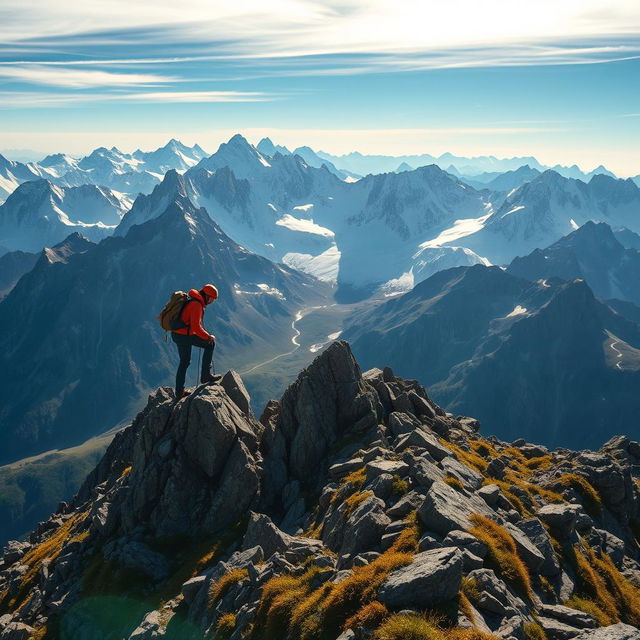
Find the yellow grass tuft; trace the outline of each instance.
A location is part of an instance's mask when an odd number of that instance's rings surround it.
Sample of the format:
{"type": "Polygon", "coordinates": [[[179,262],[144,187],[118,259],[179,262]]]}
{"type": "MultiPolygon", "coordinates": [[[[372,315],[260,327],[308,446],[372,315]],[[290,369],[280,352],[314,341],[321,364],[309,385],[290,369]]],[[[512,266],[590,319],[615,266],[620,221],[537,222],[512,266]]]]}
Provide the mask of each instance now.
{"type": "Polygon", "coordinates": [[[463,577],[461,585],[461,589],[465,596],[473,603],[477,602],[481,595],[481,589],[479,584],[475,578],[463,577]]]}
{"type": "Polygon", "coordinates": [[[344,512],[344,517],[348,518],[358,506],[368,499],[374,495],[372,491],[365,491],[363,492],[357,492],[345,499],[343,504],[347,505],[344,512]]]}
{"type": "Polygon", "coordinates": [[[89,531],[88,529],[84,531],[75,535],[69,539],[69,543],[76,542],[82,542],[88,538],[89,536],[89,531]]]}
{"type": "Polygon", "coordinates": [[[209,605],[212,609],[219,600],[223,598],[232,587],[248,576],[248,573],[246,569],[235,569],[222,576],[220,579],[212,583],[209,589],[209,605]]]}
{"type": "Polygon", "coordinates": [[[484,474],[486,472],[489,463],[482,457],[473,451],[466,451],[459,446],[442,438],[439,440],[442,445],[450,449],[458,461],[471,467],[484,474]]]}
{"type": "Polygon", "coordinates": [[[527,598],[532,598],[530,577],[526,567],[517,553],[515,542],[507,530],[493,521],[479,514],[473,514],[470,519],[474,526],[468,531],[488,546],[488,560],[495,570],[523,596],[527,598]]]}
{"type": "Polygon", "coordinates": [[[394,473],[391,488],[391,490],[394,496],[399,498],[405,495],[409,490],[409,483],[398,475],[394,473]]]}
{"type": "Polygon", "coordinates": [[[492,458],[500,456],[495,448],[490,444],[481,440],[469,440],[469,444],[475,453],[485,458],[492,458]]]}
{"type": "Polygon", "coordinates": [[[464,486],[458,478],[454,476],[448,475],[444,480],[444,482],[453,488],[460,492],[464,492],[464,486]]]}
{"type": "Polygon", "coordinates": [[[362,607],[344,623],[343,628],[345,630],[357,627],[362,627],[373,628],[377,627],[390,615],[386,607],[381,603],[377,601],[372,601],[362,607]]]}
{"type": "Polygon", "coordinates": [[[21,560],[21,564],[25,565],[29,568],[22,576],[18,593],[10,606],[18,609],[22,607],[24,603],[23,599],[29,590],[30,586],[38,574],[44,562],[51,562],[55,560],[61,552],[63,547],[71,536],[75,527],[86,518],[87,513],[82,513],[69,518],[56,529],[52,533],[49,537],[36,547],[28,551],[21,560]]]}
{"type": "MultiPolygon", "coordinates": [[[[258,619],[263,620],[264,634],[259,638],[278,638],[284,636],[289,625],[292,615],[297,607],[302,605],[311,592],[311,583],[321,570],[317,567],[311,567],[306,572],[299,576],[286,575],[276,576],[267,581],[262,589],[260,604],[258,610],[258,619]]],[[[301,617],[297,615],[296,621],[301,617]]]]}
{"type": "Polygon", "coordinates": [[[132,468],[132,466],[128,466],[122,471],[119,477],[122,478],[126,476],[131,472],[132,468]]]}
{"type": "Polygon", "coordinates": [[[459,608],[464,614],[471,623],[475,625],[475,615],[472,604],[468,598],[465,594],[463,590],[460,590],[458,596],[459,604],[459,608]]]}
{"type": "Polygon", "coordinates": [[[581,596],[585,595],[594,601],[608,619],[607,624],[612,624],[619,620],[617,607],[615,601],[610,594],[604,581],[592,565],[590,558],[586,557],[580,550],[575,549],[574,553],[576,569],[576,575],[578,579],[577,590],[581,596]]]}
{"type": "Polygon", "coordinates": [[[418,551],[419,537],[418,525],[414,524],[405,528],[394,542],[388,551],[409,554],[414,554],[418,551]]]}
{"type": "Polygon", "coordinates": [[[576,474],[565,474],[556,480],[562,486],[573,489],[583,497],[585,509],[588,513],[595,517],[600,517],[602,513],[602,502],[600,496],[587,479],[580,475],[576,474]]]}
{"type": "Polygon", "coordinates": [[[608,591],[613,597],[617,605],[619,616],[622,621],[632,626],[640,628],[640,590],[632,585],[627,578],[624,577],[607,554],[603,554],[599,558],[592,550],[588,550],[588,558],[592,564],[605,581],[608,591]]]}
{"type": "Polygon", "coordinates": [[[527,640],[547,640],[547,636],[543,628],[536,622],[529,622],[524,624],[524,634],[527,640]]]}
{"type": "Polygon", "coordinates": [[[344,580],[334,585],[325,602],[327,615],[335,620],[343,620],[353,615],[363,605],[373,600],[379,587],[391,571],[410,564],[413,558],[410,554],[394,552],[389,550],[369,564],[357,568],[344,580]]]}
{"type": "Polygon", "coordinates": [[[216,628],[216,632],[217,636],[223,640],[229,637],[233,632],[236,626],[236,615],[230,613],[222,615],[217,623],[216,628]]]}
{"type": "Polygon", "coordinates": [[[525,467],[531,470],[539,470],[549,468],[553,463],[553,457],[549,454],[533,458],[532,458],[524,462],[525,467]]]}
{"type": "Polygon", "coordinates": [[[352,472],[345,477],[343,481],[343,485],[349,483],[359,488],[363,486],[366,480],[366,473],[365,466],[359,469],[352,472]]]}
{"type": "Polygon", "coordinates": [[[316,637],[320,632],[324,623],[324,611],[322,603],[332,587],[331,583],[326,583],[321,587],[312,591],[293,608],[289,622],[289,629],[290,635],[301,640],[316,637]]]}
{"type": "Polygon", "coordinates": [[[582,598],[575,595],[565,603],[565,606],[584,612],[594,618],[599,626],[607,626],[612,623],[611,619],[593,600],[586,598],[582,598]]]}
{"type": "Polygon", "coordinates": [[[339,583],[327,582],[314,589],[314,579],[322,569],[313,566],[300,576],[287,575],[271,578],[262,588],[261,597],[252,637],[262,640],[275,638],[294,637],[298,640],[316,640],[325,632],[338,635],[346,622],[360,615],[373,614],[375,607],[364,608],[373,603],[379,587],[391,571],[411,563],[412,553],[400,552],[399,548],[413,551],[417,546],[417,526],[411,523],[396,542],[396,548],[392,547],[369,564],[355,568],[350,575],[339,583]]]}
{"type": "Polygon", "coordinates": [[[374,640],[447,640],[446,636],[441,630],[421,616],[410,614],[397,614],[388,618],[377,630],[373,635],[374,640]]]}
{"type": "Polygon", "coordinates": [[[531,494],[537,495],[544,499],[548,503],[554,503],[559,504],[565,502],[564,497],[560,494],[556,492],[540,486],[535,484],[529,484],[528,489],[531,494]]]}
{"type": "Polygon", "coordinates": [[[446,640],[500,640],[498,636],[475,629],[455,629],[447,631],[446,640]]]}

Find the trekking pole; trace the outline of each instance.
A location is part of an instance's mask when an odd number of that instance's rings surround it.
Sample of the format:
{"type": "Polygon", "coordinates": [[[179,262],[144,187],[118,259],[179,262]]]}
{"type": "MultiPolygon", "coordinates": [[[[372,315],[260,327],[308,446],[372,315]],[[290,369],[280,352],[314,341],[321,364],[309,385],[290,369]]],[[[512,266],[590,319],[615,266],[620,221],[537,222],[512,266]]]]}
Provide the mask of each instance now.
{"type": "Polygon", "coordinates": [[[200,373],[201,359],[202,349],[198,348],[198,365],[196,373],[198,377],[196,379],[196,387],[198,386],[197,382],[200,378],[199,379],[200,373]]]}

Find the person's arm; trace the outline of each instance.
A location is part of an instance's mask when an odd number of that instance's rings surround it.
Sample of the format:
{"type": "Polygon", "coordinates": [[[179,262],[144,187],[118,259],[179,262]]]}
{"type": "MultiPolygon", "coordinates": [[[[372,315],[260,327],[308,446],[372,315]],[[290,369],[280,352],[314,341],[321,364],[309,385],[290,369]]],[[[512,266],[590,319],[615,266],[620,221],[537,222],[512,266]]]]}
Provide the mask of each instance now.
{"type": "Polygon", "coordinates": [[[189,319],[190,333],[208,341],[213,341],[214,337],[205,330],[202,324],[203,312],[203,308],[201,304],[197,302],[192,302],[190,305],[190,317],[189,319]]]}

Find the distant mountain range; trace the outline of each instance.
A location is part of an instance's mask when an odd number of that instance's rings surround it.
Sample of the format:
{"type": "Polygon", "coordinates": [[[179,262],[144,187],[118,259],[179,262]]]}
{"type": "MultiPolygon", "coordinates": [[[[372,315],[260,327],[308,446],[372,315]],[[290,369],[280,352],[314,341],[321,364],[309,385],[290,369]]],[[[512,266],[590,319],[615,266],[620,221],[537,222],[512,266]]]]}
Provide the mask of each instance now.
{"type": "Polygon", "coordinates": [[[251,361],[291,349],[292,320],[301,308],[318,303],[326,293],[321,284],[310,277],[251,253],[228,238],[203,210],[194,206],[186,197],[176,197],[159,217],[129,230],[124,237],[109,238],[81,253],[46,250],[32,271],[24,275],[0,305],[0,420],[3,443],[0,463],[59,446],[77,443],[114,425],[155,386],[172,382],[176,364],[175,345],[165,342],[156,317],[171,293],[214,281],[220,291],[219,301],[207,312],[207,324],[220,340],[215,357],[223,362],[232,357],[235,364],[251,361]]]}
{"type": "Polygon", "coordinates": [[[133,196],[151,191],[154,185],[161,181],[164,174],[171,169],[185,170],[196,164],[208,154],[198,145],[190,148],[174,139],[155,151],[145,152],[138,150],[131,154],[124,153],[115,147],[108,149],[104,147],[98,148],[79,160],[63,153],[49,155],[39,162],[21,163],[8,160],[0,155],[0,202],[5,199],[23,182],[40,178],[45,179],[59,186],[68,187],[89,184],[98,185],[133,196]]]}
{"type": "Polygon", "coordinates": [[[625,248],[618,240],[608,225],[604,223],[587,222],[580,228],[543,250],[537,249],[527,256],[514,259],[507,269],[509,273],[532,280],[554,278],[560,278],[564,280],[585,279],[595,294],[604,299],[616,298],[640,305],[640,252],[632,248],[625,248]]]}
{"type": "MultiPolygon", "coordinates": [[[[175,194],[184,194],[206,209],[227,234],[249,250],[323,278],[334,280],[345,295],[367,296],[377,288],[390,289],[405,278],[405,290],[413,284],[412,266],[416,265],[416,274],[424,268],[428,255],[420,250],[420,240],[433,237],[453,225],[458,218],[483,216],[489,206],[484,196],[434,165],[406,173],[373,175],[354,182],[342,181],[326,167],[314,168],[297,155],[265,156],[238,134],[214,154],[183,174],[170,171],[151,195],[139,197],[115,233],[123,234],[133,225],[156,216],[175,194]]],[[[471,252],[462,252],[446,247],[438,251],[438,256],[454,264],[467,264],[483,261],[471,252]]]]}
{"type": "Polygon", "coordinates": [[[99,240],[111,234],[131,205],[131,201],[119,193],[106,188],[88,184],[75,187],[60,187],[43,178],[21,184],[0,207],[0,237],[5,250],[16,250],[32,252],[38,252],[44,247],[58,243],[74,231],[79,231],[93,240],[99,240]]]}
{"type": "Polygon", "coordinates": [[[544,248],[589,221],[605,222],[614,227],[625,227],[635,232],[640,231],[640,189],[631,179],[621,180],[598,174],[587,183],[578,180],[565,178],[554,171],[548,170],[508,194],[503,203],[476,228],[464,229],[451,241],[443,234],[443,244],[454,244],[466,247],[487,258],[494,264],[506,264],[515,257],[526,255],[536,248],[544,248]]]}
{"type": "Polygon", "coordinates": [[[353,350],[366,368],[388,363],[404,376],[420,378],[431,387],[433,395],[453,413],[474,413],[498,438],[537,437],[550,446],[568,446],[577,442],[593,448],[636,421],[640,405],[637,389],[640,384],[640,326],[617,313],[596,298],[584,280],[563,281],[554,279],[531,282],[497,268],[478,265],[439,272],[406,294],[354,316],[341,335],[352,343],[353,350]]]}
{"type": "MultiPolygon", "coordinates": [[[[408,161],[395,165],[394,171],[358,179],[337,167],[331,160],[305,146],[291,151],[265,138],[255,147],[238,134],[209,156],[199,146],[189,148],[174,140],[155,152],[124,154],[115,148],[99,148],[78,162],[64,155],[48,156],[38,165],[23,165],[27,178],[37,172],[49,175],[20,186],[0,209],[0,254],[13,250],[36,252],[63,240],[75,228],[94,241],[114,232],[124,236],[130,227],[158,216],[177,195],[184,195],[206,210],[230,238],[257,254],[337,284],[342,301],[402,292],[442,268],[480,264],[508,264],[512,259],[553,243],[588,220],[605,221],[613,227],[640,231],[640,192],[634,182],[598,174],[586,182],[541,169],[536,161],[502,173],[487,172],[469,180],[451,163],[446,171],[433,164],[412,169],[408,161]],[[68,204],[72,191],[63,198],[57,181],[75,182],[90,179],[130,190],[132,177],[152,180],[134,203],[120,191],[95,185],[78,187],[75,210],[68,204]],[[98,207],[97,193],[109,196],[108,207],[98,207]]],[[[437,160],[443,165],[456,159],[446,154],[437,160]]],[[[485,163],[495,170],[497,160],[489,156],[485,163]]]]}

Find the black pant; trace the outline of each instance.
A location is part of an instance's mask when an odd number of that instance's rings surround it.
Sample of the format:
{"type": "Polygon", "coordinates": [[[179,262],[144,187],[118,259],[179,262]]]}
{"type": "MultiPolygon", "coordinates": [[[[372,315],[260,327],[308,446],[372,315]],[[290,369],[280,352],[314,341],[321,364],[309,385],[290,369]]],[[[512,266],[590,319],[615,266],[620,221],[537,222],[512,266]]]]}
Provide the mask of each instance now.
{"type": "Polygon", "coordinates": [[[172,333],[172,338],[177,346],[180,360],[176,375],[176,394],[180,393],[184,390],[186,373],[191,361],[191,356],[192,346],[198,347],[203,349],[203,357],[200,378],[201,382],[206,381],[211,371],[211,365],[214,347],[212,343],[194,335],[185,335],[172,333]]]}

